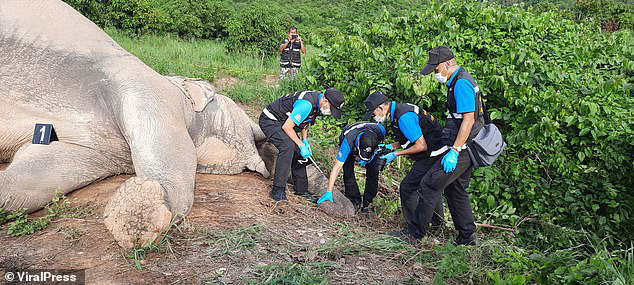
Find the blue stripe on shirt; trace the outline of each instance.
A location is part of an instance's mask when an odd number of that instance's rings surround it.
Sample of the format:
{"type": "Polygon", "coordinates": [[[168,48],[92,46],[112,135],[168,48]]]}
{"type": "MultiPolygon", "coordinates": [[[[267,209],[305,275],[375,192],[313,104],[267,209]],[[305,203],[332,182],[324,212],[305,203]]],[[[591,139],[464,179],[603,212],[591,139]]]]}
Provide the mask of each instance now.
{"type": "Polygon", "coordinates": [[[464,113],[475,112],[475,90],[473,85],[466,79],[460,78],[456,83],[454,89],[454,96],[456,103],[456,113],[464,113]]]}
{"type": "Polygon", "coordinates": [[[339,150],[337,154],[337,160],[340,162],[345,162],[348,157],[350,153],[351,149],[345,137],[341,144],[339,150]]]}
{"type": "Polygon", "coordinates": [[[300,125],[308,116],[312,110],[312,105],[309,101],[301,99],[295,102],[293,106],[293,110],[291,113],[290,117],[293,122],[297,125],[300,125]]]}
{"type": "Polygon", "coordinates": [[[418,115],[414,112],[408,112],[400,116],[398,124],[401,131],[410,142],[414,142],[419,139],[422,135],[422,131],[419,123],[419,119],[418,115]]]}

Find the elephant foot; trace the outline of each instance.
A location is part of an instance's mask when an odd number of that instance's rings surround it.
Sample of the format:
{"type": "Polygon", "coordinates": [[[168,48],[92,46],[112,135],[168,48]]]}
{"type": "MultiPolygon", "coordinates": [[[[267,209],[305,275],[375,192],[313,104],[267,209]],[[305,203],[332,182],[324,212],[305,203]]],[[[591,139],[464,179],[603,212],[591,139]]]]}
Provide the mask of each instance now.
{"type": "Polygon", "coordinates": [[[334,203],[327,201],[323,203],[318,208],[330,215],[338,216],[343,217],[350,217],[355,215],[355,210],[354,206],[350,200],[345,197],[341,192],[337,191],[333,191],[333,199],[334,203]]]}
{"type": "Polygon", "coordinates": [[[168,230],[172,221],[172,213],[166,203],[165,196],[165,192],[159,183],[149,179],[134,177],[129,179],[121,185],[109,201],[104,211],[104,223],[115,239],[121,247],[128,249],[136,247],[145,247],[157,241],[164,232],[168,230]]]}

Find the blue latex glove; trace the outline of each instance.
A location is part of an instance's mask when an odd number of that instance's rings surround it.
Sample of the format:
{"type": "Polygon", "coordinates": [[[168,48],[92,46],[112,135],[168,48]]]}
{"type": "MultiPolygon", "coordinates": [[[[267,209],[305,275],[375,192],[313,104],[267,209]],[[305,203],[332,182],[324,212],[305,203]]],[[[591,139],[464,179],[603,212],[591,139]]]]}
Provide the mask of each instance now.
{"type": "Polygon", "coordinates": [[[383,147],[391,151],[393,151],[394,150],[392,144],[380,144],[377,146],[382,147],[383,147]]]}
{"type": "Polygon", "coordinates": [[[458,160],[459,153],[452,149],[443,157],[441,163],[443,166],[444,172],[449,173],[455,170],[458,160]]]}
{"type": "Polygon", "coordinates": [[[312,149],[310,145],[308,140],[307,139],[303,139],[302,141],[304,144],[304,145],[308,146],[309,154],[309,156],[312,156],[312,149]]]}
{"type": "Polygon", "coordinates": [[[308,145],[306,144],[302,145],[304,146],[299,146],[301,156],[305,159],[309,158],[311,155],[311,153],[308,145]]]}
{"type": "Polygon", "coordinates": [[[368,162],[363,160],[359,160],[359,162],[358,162],[360,166],[364,167],[365,166],[366,166],[368,162]]]}
{"type": "Polygon", "coordinates": [[[386,165],[393,161],[397,157],[395,153],[396,152],[391,152],[387,154],[380,157],[382,159],[386,159],[386,165]]]}
{"type": "Polygon", "coordinates": [[[317,202],[318,206],[322,203],[326,201],[329,201],[334,203],[333,199],[332,192],[326,192],[321,196],[317,202]]]}

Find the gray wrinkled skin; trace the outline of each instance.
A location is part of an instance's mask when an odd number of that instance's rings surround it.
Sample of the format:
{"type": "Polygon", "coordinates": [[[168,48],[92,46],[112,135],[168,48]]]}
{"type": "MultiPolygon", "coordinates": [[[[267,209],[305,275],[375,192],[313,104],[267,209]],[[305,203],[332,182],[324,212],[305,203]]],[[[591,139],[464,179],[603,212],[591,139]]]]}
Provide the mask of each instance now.
{"type": "MultiPolygon", "coordinates": [[[[163,215],[144,224],[145,208],[161,211],[166,208],[173,217],[184,217],[193,205],[195,173],[236,174],[248,168],[268,177],[269,173],[255,145],[265,139],[259,127],[231,100],[214,92],[210,84],[201,80],[178,77],[163,77],[123,49],[98,27],[62,1],[56,0],[1,0],[0,5],[0,162],[11,162],[0,174],[0,208],[7,210],[26,208],[29,213],[39,209],[52,199],[57,189],[67,193],[109,176],[125,173],[137,175],[121,186],[107,208],[113,211],[103,214],[110,222],[105,225],[117,236],[131,235],[133,231],[165,225],[167,218],[163,215]],[[59,140],[47,145],[31,145],[35,123],[53,123],[59,140]],[[163,205],[145,205],[151,201],[128,199],[135,188],[165,200],[163,205]],[[135,213],[136,217],[125,217],[126,213],[135,213]]],[[[116,238],[122,246],[130,244],[134,237],[116,238]]],[[[157,232],[143,232],[139,236],[157,237],[157,232]]],[[[312,185],[323,182],[324,176],[311,180],[312,185]]]]}
{"type": "Polygon", "coordinates": [[[255,146],[256,139],[262,139],[261,132],[242,110],[226,97],[216,94],[207,82],[191,79],[163,77],[123,49],[98,27],[62,1],[52,0],[29,1],[17,0],[2,0],[0,7],[0,162],[11,162],[7,169],[0,172],[0,207],[9,210],[24,208],[31,212],[41,208],[52,199],[56,188],[66,193],[111,175],[129,173],[158,182],[165,192],[166,204],[173,215],[186,215],[192,204],[196,169],[206,173],[231,174],[250,169],[269,176],[255,146]],[[48,145],[31,145],[35,122],[54,124],[59,140],[48,145]],[[219,162],[218,155],[226,159],[219,162]]]}

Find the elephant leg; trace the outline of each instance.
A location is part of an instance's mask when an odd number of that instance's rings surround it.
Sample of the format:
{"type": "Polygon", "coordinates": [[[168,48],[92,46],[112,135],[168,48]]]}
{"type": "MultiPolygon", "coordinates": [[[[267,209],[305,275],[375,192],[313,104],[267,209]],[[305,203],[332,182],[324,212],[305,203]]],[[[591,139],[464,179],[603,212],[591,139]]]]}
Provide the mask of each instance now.
{"type": "Polygon", "coordinates": [[[153,104],[154,100],[141,93],[137,95],[124,97],[119,119],[122,132],[130,148],[136,176],[123,183],[109,201],[104,211],[104,223],[120,246],[127,248],[138,246],[146,246],[157,240],[163,232],[167,231],[172,222],[182,219],[189,211],[193,203],[196,168],[196,150],[182,118],[168,107],[153,104]]]}
{"type": "Polygon", "coordinates": [[[99,180],[114,174],[112,169],[117,169],[116,164],[111,160],[93,149],[73,144],[55,141],[48,145],[24,145],[18,150],[11,163],[4,171],[0,171],[0,208],[11,210],[26,208],[29,213],[42,208],[53,199],[56,190],[60,190],[65,194],[99,180]]]}

